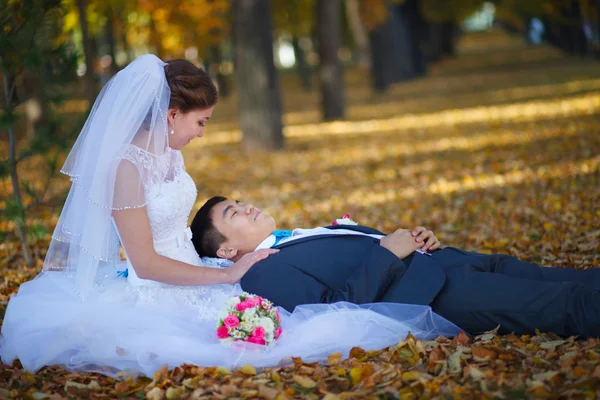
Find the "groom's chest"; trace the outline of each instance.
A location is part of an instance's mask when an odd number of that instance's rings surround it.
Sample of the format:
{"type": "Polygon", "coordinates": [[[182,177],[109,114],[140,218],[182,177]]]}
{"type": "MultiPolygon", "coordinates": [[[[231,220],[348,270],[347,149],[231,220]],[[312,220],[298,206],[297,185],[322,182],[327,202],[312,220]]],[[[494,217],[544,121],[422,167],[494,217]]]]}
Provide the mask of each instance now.
{"type": "Polygon", "coordinates": [[[272,259],[280,258],[290,265],[315,278],[331,287],[340,287],[356,268],[365,267],[367,257],[373,251],[373,247],[378,245],[378,240],[368,236],[359,236],[355,235],[347,236],[332,236],[308,239],[303,241],[298,241],[282,247],[280,252],[272,259]]]}

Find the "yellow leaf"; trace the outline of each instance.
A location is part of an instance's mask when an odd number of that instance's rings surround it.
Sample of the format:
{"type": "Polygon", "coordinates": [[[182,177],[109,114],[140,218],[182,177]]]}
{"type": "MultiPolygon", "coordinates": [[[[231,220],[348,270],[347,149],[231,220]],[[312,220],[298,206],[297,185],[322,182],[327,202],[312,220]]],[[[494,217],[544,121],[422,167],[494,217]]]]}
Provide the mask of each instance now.
{"type": "Polygon", "coordinates": [[[354,385],[358,384],[361,380],[363,372],[363,369],[360,367],[355,367],[350,370],[350,376],[354,385]]]}
{"type": "Polygon", "coordinates": [[[241,367],[237,370],[239,371],[246,375],[256,375],[257,373],[257,372],[254,366],[247,364],[246,364],[241,367]]]}
{"type": "Polygon", "coordinates": [[[337,352],[335,352],[328,357],[328,365],[336,365],[340,362],[342,355],[341,353],[337,352]]]}
{"type": "Polygon", "coordinates": [[[217,373],[221,375],[227,375],[231,374],[231,370],[225,367],[217,367],[216,370],[217,373]]]}
{"type": "Polygon", "coordinates": [[[409,371],[402,373],[401,377],[404,382],[416,381],[419,378],[420,372],[416,371],[409,371]]]}
{"type": "Polygon", "coordinates": [[[297,383],[302,387],[307,389],[311,389],[315,387],[316,386],[316,382],[310,378],[302,375],[293,374],[293,380],[297,383]]]}

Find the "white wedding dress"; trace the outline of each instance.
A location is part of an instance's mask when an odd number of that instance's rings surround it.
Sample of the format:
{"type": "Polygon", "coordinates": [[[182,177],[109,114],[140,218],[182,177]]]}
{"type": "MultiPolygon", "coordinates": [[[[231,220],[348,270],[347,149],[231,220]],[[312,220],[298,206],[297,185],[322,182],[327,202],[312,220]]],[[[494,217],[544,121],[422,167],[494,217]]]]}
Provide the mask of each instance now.
{"type": "MultiPolygon", "coordinates": [[[[275,344],[267,347],[246,343],[222,344],[216,336],[216,317],[226,299],[241,292],[240,285],[224,285],[189,287],[176,287],[138,278],[132,266],[126,262],[103,266],[99,272],[102,278],[84,300],[79,299],[74,288],[74,278],[67,273],[47,271],[21,286],[18,293],[11,299],[3,322],[0,352],[3,363],[10,363],[17,357],[27,370],[35,371],[46,365],[61,365],[71,370],[98,372],[113,376],[122,371],[150,375],[166,363],[171,367],[186,363],[207,366],[225,366],[231,368],[249,363],[258,367],[283,365],[290,362],[292,357],[301,357],[306,361],[325,360],[329,354],[339,351],[346,356],[354,345],[367,349],[380,349],[394,344],[410,332],[422,339],[431,339],[440,334],[453,336],[459,332],[457,327],[433,313],[429,307],[386,303],[357,306],[349,303],[307,305],[299,307],[291,314],[281,308],[283,334],[275,344]],[[127,280],[117,272],[128,268],[127,280]]],[[[151,185],[145,188],[148,215],[157,253],[194,265],[222,267],[216,259],[201,260],[194,249],[187,220],[196,198],[196,186],[185,170],[180,152],[170,150],[160,157],[176,157],[167,183],[156,188],[151,185]]],[[[153,155],[130,144],[124,158],[140,163],[161,162],[153,155]]]]}

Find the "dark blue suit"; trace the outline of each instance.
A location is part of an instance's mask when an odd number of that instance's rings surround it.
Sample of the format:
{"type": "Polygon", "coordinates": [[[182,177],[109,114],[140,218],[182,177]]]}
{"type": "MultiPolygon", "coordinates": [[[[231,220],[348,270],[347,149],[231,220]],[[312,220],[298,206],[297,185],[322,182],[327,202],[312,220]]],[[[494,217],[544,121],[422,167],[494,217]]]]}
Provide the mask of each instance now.
{"type": "MultiPolygon", "coordinates": [[[[600,336],[600,269],[579,270],[558,268],[546,268],[505,255],[486,255],[449,248],[434,251],[432,257],[415,253],[404,259],[400,259],[379,244],[379,240],[368,236],[331,234],[300,238],[277,246],[281,251],[258,263],[245,274],[241,281],[243,290],[263,296],[290,311],[300,304],[346,302],[359,304],[385,302],[430,305],[434,311],[471,334],[493,329],[499,324],[501,333],[514,332],[518,334],[534,333],[536,329],[561,335],[600,336]]],[[[345,226],[327,227],[333,229],[350,229],[371,234],[383,234],[369,227],[345,226]]]]}

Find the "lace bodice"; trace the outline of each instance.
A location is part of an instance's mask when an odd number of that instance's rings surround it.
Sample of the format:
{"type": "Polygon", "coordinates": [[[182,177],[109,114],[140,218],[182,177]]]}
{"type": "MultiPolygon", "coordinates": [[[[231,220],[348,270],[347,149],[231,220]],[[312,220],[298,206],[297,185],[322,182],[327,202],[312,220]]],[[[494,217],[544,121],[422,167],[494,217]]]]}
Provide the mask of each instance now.
{"type": "Polygon", "coordinates": [[[154,155],[134,145],[129,145],[125,152],[124,158],[141,167],[140,171],[154,171],[152,176],[142,177],[145,184],[144,191],[147,211],[154,241],[162,241],[182,232],[186,229],[189,214],[194,204],[197,194],[195,184],[185,169],[181,152],[169,149],[161,156],[154,155]]]}
{"type": "MultiPolygon", "coordinates": [[[[136,165],[143,165],[146,171],[151,165],[160,172],[144,179],[145,183],[144,190],[147,211],[156,252],[164,256],[193,265],[220,268],[226,265],[207,262],[200,259],[191,241],[191,232],[187,226],[188,216],[193,207],[197,194],[196,187],[192,179],[186,171],[181,153],[170,149],[164,154],[158,157],[134,146],[130,146],[123,157],[136,165]]],[[[173,303],[182,306],[192,306],[198,319],[215,319],[223,303],[234,293],[240,292],[239,285],[215,285],[194,287],[166,285],[158,282],[140,279],[130,263],[127,267],[129,271],[128,279],[141,302],[166,304],[173,303]]]]}

